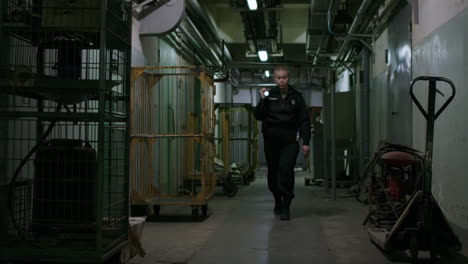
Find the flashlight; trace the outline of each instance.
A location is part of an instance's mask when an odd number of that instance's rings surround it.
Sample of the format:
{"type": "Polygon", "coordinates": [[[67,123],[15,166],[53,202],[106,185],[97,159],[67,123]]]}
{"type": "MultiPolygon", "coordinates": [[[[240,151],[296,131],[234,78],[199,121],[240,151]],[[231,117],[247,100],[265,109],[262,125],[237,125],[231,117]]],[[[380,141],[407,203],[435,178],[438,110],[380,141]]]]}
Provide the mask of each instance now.
{"type": "Polygon", "coordinates": [[[266,97],[270,96],[269,95],[269,91],[266,91],[262,94],[266,97]]]}

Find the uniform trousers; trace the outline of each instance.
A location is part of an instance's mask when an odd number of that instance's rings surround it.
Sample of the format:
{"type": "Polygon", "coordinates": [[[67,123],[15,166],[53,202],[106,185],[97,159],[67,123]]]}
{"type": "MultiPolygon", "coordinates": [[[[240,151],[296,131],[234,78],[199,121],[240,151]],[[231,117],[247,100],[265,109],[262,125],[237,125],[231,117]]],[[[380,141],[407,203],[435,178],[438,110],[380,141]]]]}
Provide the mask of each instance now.
{"type": "Polygon", "coordinates": [[[266,137],[264,143],[264,148],[268,169],[268,185],[270,190],[276,199],[281,198],[290,200],[294,198],[294,193],[295,175],[294,170],[297,156],[299,152],[299,145],[295,138],[295,134],[294,137],[266,137]]]}

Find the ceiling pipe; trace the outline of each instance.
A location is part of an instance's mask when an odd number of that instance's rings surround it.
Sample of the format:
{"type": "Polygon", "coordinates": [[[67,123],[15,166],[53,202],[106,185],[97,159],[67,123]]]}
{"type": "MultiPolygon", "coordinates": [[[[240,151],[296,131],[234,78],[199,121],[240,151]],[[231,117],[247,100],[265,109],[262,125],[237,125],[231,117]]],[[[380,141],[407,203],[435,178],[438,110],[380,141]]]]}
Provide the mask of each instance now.
{"type": "Polygon", "coordinates": [[[339,36],[339,34],[332,31],[331,26],[332,22],[331,24],[331,11],[333,10],[331,10],[333,6],[335,0],[330,0],[329,8],[327,12],[327,29],[329,33],[330,34],[335,36],[339,36]]]}
{"type": "Polygon", "coordinates": [[[171,33],[166,35],[168,40],[169,40],[174,47],[180,49],[181,54],[188,59],[196,59],[200,62],[202,63],[206,63],[206,58],[203,57],[198,54],[194,53],[191,47],[190,43],[189,43],[182,38],[179,38],[178,34],[181,34],[181,32],[173,32],[171,33]]]}
{"type": "Polygon", "coordinates": [[[327,33],[327,20],[326,22],[327,17],[325,16],[325,19],[323,19],[322,33],[320,39],[319,45],[316,49],[312,50],[310,47],[310,39],[312,38],[310,33],[311,29],[312,15],[326,15],[331,11],[332,7],[333,1],[329,0],[311,0],[311,3],[309,11],[308,32],[306,43],[306,56],[313,54],[314,58],[312,63],[316,65],[320,56],[320,53],[323,47],[326,46],[329,37],[327,33]],[[326,2],[329,2],[328,6],[328,12],[319,12],[322,5],[325,5],[326,2]]]}
{"type": "MultiPolygon", "coordinates": [[[[325,21],[324,25],[322,35],[320,40],[319,47],[318,47],[314,57],[313,64],[316,65],[318,61],[321,50],[324,43],[326,37],[328,42],[328,35],[326,34],[325,25],[327,24],[325,21]]],[[[331,0],[329,4],[328,13],[329,15],[333,6],[333,0],[331,0]]]]}
{"type": "MultiPolygon", "coordinates": [[[[368,7],[372,0],[363,0],[352,23],[352,24],[348,32],[348,35],[351,35],[355,31],[358,26],[368,7]]],[[[348,45],[350,40],[346,38],[341,46],[337,56],[337,60],[340,61],[342,56],[343,56],[346,49],[348,45]]],[[[336,67],[336,62],[332,65],[336,67]]]]}
{"type": "Polygon", "coordinates": [[[216,83],[221,82],[223,83],[228,81],[230,77],[230,73],[228,70],[226,74],[223,78],[214,79],[215,84],[216,83]]]}
{"type": "MultiPolygon", "coordinates": [[[[226,82],[230,85],[235,89],[238,87],[238,80],[239,76],[234,73],[239,72],[238,69],[234,69],[226,66],[227,64],[233,61],[232,55],[230,53],[222,38],[218,34],[216,30],[204,9],[202,8],[197,0],[186,0],[187,6],[191,13],[197,20],[199,26],[206,30],[213,40],[214,40],[215,44],[214,46],[207,43],[198,30],[197,30],[199,37],[210,52],[215,55],[216,59],[220,61],[222,69],[229,78],[226,82]]],[[[190,22],[195,29],[197,29],[191,20],[190,22]]]]}
{"type": "Polygon", "coordinates": [[[187,29],[185,25],[181,24],[179,27],[180,30],[188,40],[190,40],[195,48],[199,50],[200,54],[203,54],[203,58],[204,56],[211,64],[215,65],[219,63],[219,62],[218,58],[213,55],[213,53],[205,53],[208,51],[212,51],[205,45],[207,44],[203,42],[203,40],[198,39],[200,38],[193,35],[197,33],[193,30],[193,34],[187,29]]]}
{"type": "MultiPolygon", "coordinates": [[[[252,87],[274,87],[278,86],[274,83],[239,83],[239,89],[244,89],[252,87]]],[[[316,90],[321,90],[321,88],[319,89],[318,88],[322,86],[311,86],[310,83],[296,83],[294,84],[290,84],[292,85],[296,88],[303,88],[316,90]]]]}
{"type": "Polygon", "coordinates": [[[276,87],[276,84],[274,83],[240,83],[239,85],[242,90],[242,87],[276,87]]]}
{"type": "Polygon", "coordinates": [[[197,39],[197,43],[199,40],[199,43],[203,44],[203,46],[209,50],[215,60],[216,61],[215,66],[221,66],[223,65],[223,61],[221,60],[219,56],[211,47],[206,41],[205,39],[194,24],[189,17],[186,17],[186,23],[189,27],[194,34],[195,32],[195,36],[197,39]]]}
{"type": "Polygon", "coordinates": [[[269,62],[233,62],[228,64],[229,67],[246,68],[273,68],[278,65],[284,65],[292,67],[298,66],[303,67],[310,68],[314,68],[318,67],[312,64],[313,63],[299,62],[281,62],[277,63],[269,62]]]}
{"type": "Polygon", "coordinates": [[[217,52],[221,54],[224,50],[224,53],[228,62],[232,61],[232,57],[227,47],[220,47],[221,41],[222,43],[222,38],[218,35],[217,31],[214,27],[203,8],[200,5],[197,0],[187,0],[188,6],[194,13],[202,22],[205,29],[207,29],[211,36],[216,42],[216,44],[217,52]]]}
{"type": "Polygon", "coordinates": [[[220,82],[224,83],[227,83],[232,86],[237,88],[239,86],[239,82],[238,81],[240,73],[238,69],[231,69],[227,71],[225,77],[216,79],[214,79],[215,84],[216,83],[220,82]]]}

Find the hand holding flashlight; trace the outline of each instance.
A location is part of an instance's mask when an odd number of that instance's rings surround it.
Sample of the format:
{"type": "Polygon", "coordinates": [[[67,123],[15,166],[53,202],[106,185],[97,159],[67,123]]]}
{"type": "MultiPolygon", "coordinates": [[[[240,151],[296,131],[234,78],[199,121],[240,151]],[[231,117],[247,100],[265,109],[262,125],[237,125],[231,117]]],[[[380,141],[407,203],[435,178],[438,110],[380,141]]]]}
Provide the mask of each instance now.
{"type": "Polygon", "coordinates": [[[260,90],[260,94],[262,98],[263,99],[264,99],[269,96],[269,90],[268,92],[267,88],[263,88],[260,90]]]}

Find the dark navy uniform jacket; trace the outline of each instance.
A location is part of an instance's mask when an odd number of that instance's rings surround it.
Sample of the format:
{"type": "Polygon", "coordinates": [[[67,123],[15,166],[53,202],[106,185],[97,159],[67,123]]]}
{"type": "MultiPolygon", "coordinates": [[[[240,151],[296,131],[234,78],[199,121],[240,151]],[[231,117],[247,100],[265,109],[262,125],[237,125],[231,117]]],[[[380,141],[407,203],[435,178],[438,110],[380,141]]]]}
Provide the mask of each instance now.
{"type": "Polygon", "coordinates": [[[297,131],[303,140],[303,145],[309,145],[311,137],[310,119],[308,114],[308,110],[303,97],[299,92],[289,85],[287,96],[283,100],[278,87],[274,88],[269,91],[269,96],[260,100],[254,110],[254,114],[257,120],[263,121],[262,124],[262,130],[265,139],[281,140],[285,140],[289,142],[296,140],[297,131]]]}

